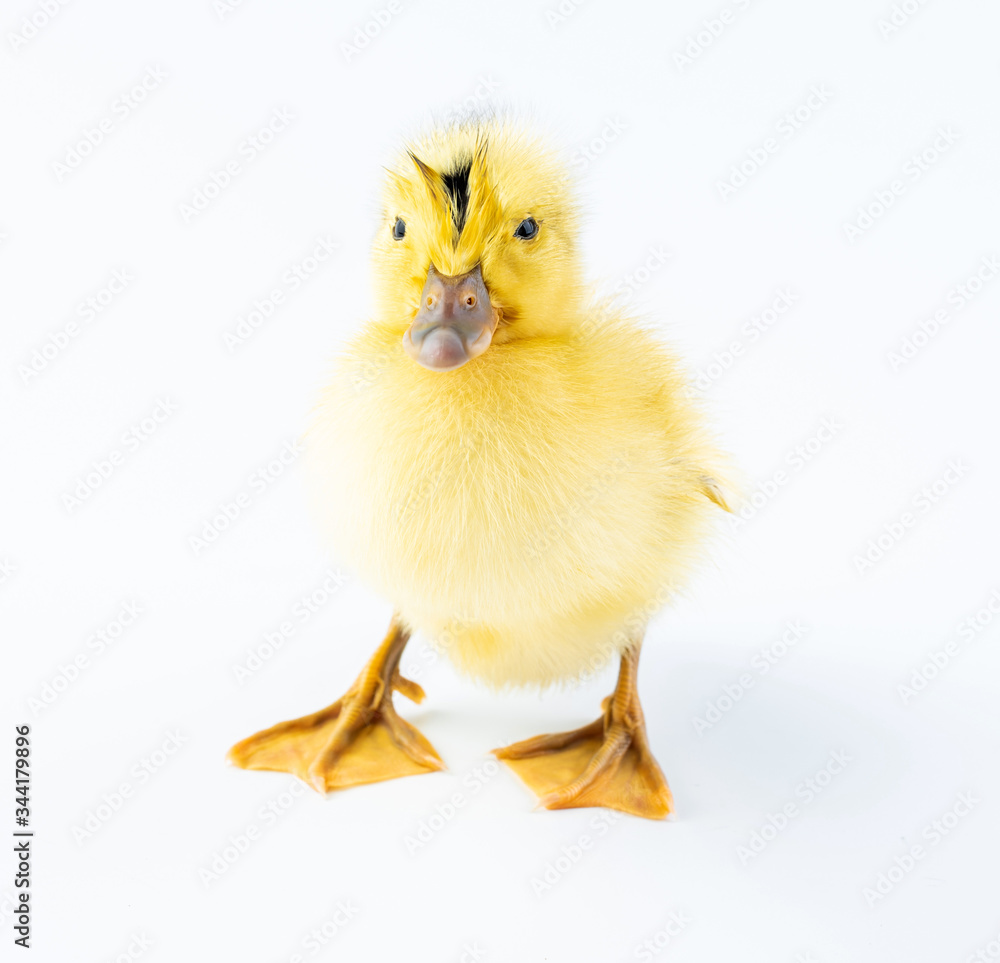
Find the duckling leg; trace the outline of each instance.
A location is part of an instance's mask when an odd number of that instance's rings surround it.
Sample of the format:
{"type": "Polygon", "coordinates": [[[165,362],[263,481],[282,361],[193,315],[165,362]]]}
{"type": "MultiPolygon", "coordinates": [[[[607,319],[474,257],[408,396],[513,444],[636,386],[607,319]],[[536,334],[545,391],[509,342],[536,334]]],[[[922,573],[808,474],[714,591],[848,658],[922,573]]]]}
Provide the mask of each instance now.
{"type": "Polygon", "coordinates": [[[347,693],[330,706],[313,714],[273,726],[237,743],[229,750],[228,759],[241,768],[286,771],[297,776],[321,792],[446,768],[427,738],[396,714],[392,701],[393,689],[419,704],[425,696],[420,685],[399,675],[398,664],[409,635],[394,615],[387,636],[347,693]]]}
{"type": "Polygon", "coordinates": [[[611,808],[647,818],[666,818],[673,810],[672,796],[662,772],[649,749],[644,720],[636,685],[639,644],[623,653],[616,689],[602,702],[603,716],[578,730],[532,738],[494,751],[495,755],[509,766],[539,798],[539,805],[552,809],[599,806],[611,808]]]}

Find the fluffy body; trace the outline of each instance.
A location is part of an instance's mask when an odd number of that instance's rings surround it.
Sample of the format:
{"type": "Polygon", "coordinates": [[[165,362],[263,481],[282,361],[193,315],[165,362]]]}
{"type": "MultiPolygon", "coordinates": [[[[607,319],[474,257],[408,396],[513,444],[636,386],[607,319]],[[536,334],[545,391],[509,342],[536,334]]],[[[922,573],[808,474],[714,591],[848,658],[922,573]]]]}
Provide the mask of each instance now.
{"type": "Polygon", "coordinates": [[[641,637],[648,618],[678,590],[698,558],[715,511],[710,492],[721,458],[688,396],[681,369],[654,335],[613,305],[585,297],[577,265],[571,201],[558,165],[536,143],[508,126],[457,128],[414,147],[429,164],[443,166],[453,157],[476,158],[485,139],[489,150],[472,168],[469,222],[457,242],[444,217],[434,220],[434,200],[402,161],[387,187],[386,224],[404,216],[412,247],[393,247],[387,229],[376,243],[375,259],[381,297],[378,311],[340,355],[307,439],[307,469],[314,506],[337,554],[396,606],[404,622],[446,651],[459,670],[492,686],[545,685],[592,671],[641,637]],[[479,262],[493,299],[504,307],[504,321],[484,355],[447,374],[424,370],[403,353],[400,338],[416,312],[421,285],[430,262],[455,275],[479,262]],[[538,218],[547,237],[530,253],[506,241],[525,211],[538,218]],[[488,195],[492,219],[480,217],[488,195]]]}

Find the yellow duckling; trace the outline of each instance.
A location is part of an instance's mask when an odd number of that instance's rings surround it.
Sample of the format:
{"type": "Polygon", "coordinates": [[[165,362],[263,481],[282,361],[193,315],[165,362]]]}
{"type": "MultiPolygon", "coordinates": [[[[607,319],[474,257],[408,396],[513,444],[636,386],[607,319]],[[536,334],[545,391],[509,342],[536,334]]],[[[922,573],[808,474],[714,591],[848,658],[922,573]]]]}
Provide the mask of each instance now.
{"type": "Polygon", "coordinates": [[[587,296],[581,275],[574,202],[565,170],[550,147],[509,120],[489,120],[436,129],[400,156],[385,185],[383,222],[374,245],[377,310],[340,358],[307,437],[307,468],[318,514],[341,558],[393,602],[396,611],[387,636],[350,690],[326,710],[261,731],[231,748],[230,759],[240,767],[290,771],[322,791],[444,768],[430,742],[394,712],[392,690],[420,702],[424,691],[397,671],[401,653],[414,630],[441,644],[460,671],[495,687],[547,684],[591,672],[613,656],[621,658],[618,682],[597,721],[576,731],[538,737],[495,751],[550,808],[605,806],[660,819],[673,808],[667,783],[649,748],[635,681],[639,651],[649,613],[672,597],[697,558],[716,506],[727,507],[716,478],[722,460],[687,395],[681,370],[659,342],[612,303],[587,296]]]}

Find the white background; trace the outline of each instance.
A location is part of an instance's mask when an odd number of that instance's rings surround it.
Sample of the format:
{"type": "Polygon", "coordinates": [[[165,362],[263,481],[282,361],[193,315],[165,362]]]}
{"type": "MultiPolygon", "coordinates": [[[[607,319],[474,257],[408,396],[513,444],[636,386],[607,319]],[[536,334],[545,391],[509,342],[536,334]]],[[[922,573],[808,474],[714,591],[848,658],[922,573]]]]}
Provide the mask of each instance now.
{"type": "MultiPolygon", "coordinates": [[[[447,4],[402,0],[363,50],[344,48],[384,4],[246,1],[225,14],[208,0],[153,5],[93,0],[70,3],[16,50],[10,38],[40,6],[16,0],[2,9],[0,220],[3,499],[0,503],[3,740],[9,777],[0,823],[13,831],[13,724],[32,725],[33,946],[27,959],[91,961],[382,959],[524,961],[953,961],[1000,953],[1000,936],[997,633],[997,448],[998,277],[982,282],[969,302],[954,292],[999,250],[997,9],[984,0],[929,0],[888,33],[891,2],[564,3],[447,4]],[[672,256],[632,292],[695,371],[718,375],[703,393],[754,497],[684,601],[652,624],[639,679],[653,745],[677,798],[678,821],[660,824],[588,810],[541,813],[513,775],[486,764],[490,747],[592,720],[613,675],[561,694],[494,696],[460,680],[417,639],[404,660],[429,693],[421,708],[397,700],[447,760],[451,771],[319,796],[291,793],[292,777],[227,768],[227,746],[260,727],[322,707],[344,691],[382,636],[391,609],[326,555],[307,516],[296,462],[258,493],[250,483],[303,428],[331,353],[365,318],[380,169],[405,136],[466,102],[516,107],[554,135],[581,179],[585,253],[591,274],[613,288],[662,248],[672,256]],[[235,351],[224,335],[327,235],[338,249],[235,351]],[[294,118],[200,215],[181,211],[279,108],[294,118]],[[23,368],[119,270],[135,280],[30,378],[23,368]],[[251,500],[228,529],[200,553],[189,539],[241,491],[251,500]],[[241,686],[233,671],[286,620],[295,631],[241,686]],[[769,137],[779,148],[726,199],[718,186],[769,137]],[[889,357],[942,307],[947,319],[911,360],[894,367],[889,357]],[[74,508],[63,497],[115,450],[123,456],[109,477],[74,508]],[[856,238],[844,229],[896,179],[904,191],[856,238]],[[114,126],[68,173],[54,167],[106,115],[114,126]],[[92,639],[128,602],[142,612],[101,655],[92,639]],[[743,330],[786,288],[797,300],[754,341],[743,330]],[[801,639],[762,674],[759,651],[778,642],[790,620],[805,626],[801,639]],[[342,584],[303,622],[295,606],[340,567],[342,584]],[[114,106],[154,67],[167,76],[124,117],[114,106]],[[826,101],[786,137],[777,126],[816,86],[826,101]],[[138,447],[122,438],[165,400],[175,408],[138,447]],[[742,851],[788,803],[795,813],[758,855],[742,851]],[[811,801],[803,784],[837,753],[850,759],[811,801]],[[918,694],[901,692],[934,652],[944,665],[918,694]],[[333,919],[339,901],[350,913],[317,953],[308,935],[333,919]],[[880,535],[888,550],[862,572],[856,560],[880,535]],[[897,541],[886,532],[908,511],[913,522],[897,541]],[[916,845],[922,854],[904,874],[895,862],[916,845]],[[932,504],[918,494],[942,478],[953,468],[932,504]],[[415,848],[406,841],[432,825],[440,829],[415,848]],[[939,128],[954,142],[935,154],[939,128]]],[[[0,860],[0,953],[12,959],[13,860],[0,860]]]]}

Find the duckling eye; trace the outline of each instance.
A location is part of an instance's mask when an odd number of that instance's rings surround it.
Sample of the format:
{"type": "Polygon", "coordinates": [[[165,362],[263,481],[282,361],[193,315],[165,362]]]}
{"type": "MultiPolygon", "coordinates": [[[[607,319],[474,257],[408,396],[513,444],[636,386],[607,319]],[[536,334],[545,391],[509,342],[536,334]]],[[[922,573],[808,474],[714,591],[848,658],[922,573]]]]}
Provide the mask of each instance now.
{"type": "Polygon", "coordinates": [[[528,217],[522,221],[514,232],[514,236],[523,239],[532,239],[537,235],[539,227],[534,218],[528,217]]]}
{"type": "Polygon", "coordinates": [[[393,228],[392,235],[395,240],[401,240],[405,235],[406,227],[405,223],[401,218],[397,218],[393,228]]]}

